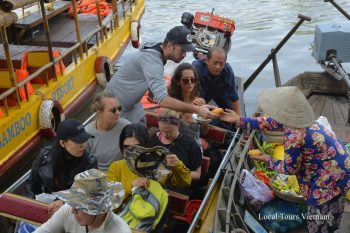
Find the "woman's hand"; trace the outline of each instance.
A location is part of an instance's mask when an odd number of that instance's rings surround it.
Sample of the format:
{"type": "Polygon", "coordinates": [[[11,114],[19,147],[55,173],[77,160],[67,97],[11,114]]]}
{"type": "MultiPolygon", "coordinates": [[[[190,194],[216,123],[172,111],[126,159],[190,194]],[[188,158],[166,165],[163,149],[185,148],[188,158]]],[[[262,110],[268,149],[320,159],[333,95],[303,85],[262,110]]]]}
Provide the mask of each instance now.
{"type": "Polygon", "coordinates": [[[224,114],[220,117],[221,120],[231,123],[235,124],[237,126],[241,125],[240,124],[240,115],[237,114],[237,113],[230,109],[225,109],[225,110],[224,114]]]}
{"type": "Polygon", "coordinates": [[[170,155],[166,155],[166,161],[167,165],[171,167],[175,167],[179,164],[179,160],[177,156],[174,154],[168,154],[170,155]]]}
{"type": "Polygon", "coordinates": [[[192,104],[199,106],[207,104],[206,103],[204,99],[200,97],[196,97],[193,101],[192,104]]]}
{"type": "Polygon", "coordinates": [[[149,186],[149,180],[146,178],[142,177],[138,177],[138,178],[132,181],[132,186],[135,187],[143,187],[148,188],[149,186]]]}
{"type": "Polygon", "coordinates": [[[267,154],[263,153],[261,155],[257,156],[251,156],[252,159],[265,162],[266,163],[270,161],[271,160],[271,156],[267,154]]]}
{"type": "Polygon", "coordinates": [[[59,200],[55,201],[49,204],[48,209],[49,216],[52,216],[60,207],[64,205],[64,202],[62,200],[59,200]]]}

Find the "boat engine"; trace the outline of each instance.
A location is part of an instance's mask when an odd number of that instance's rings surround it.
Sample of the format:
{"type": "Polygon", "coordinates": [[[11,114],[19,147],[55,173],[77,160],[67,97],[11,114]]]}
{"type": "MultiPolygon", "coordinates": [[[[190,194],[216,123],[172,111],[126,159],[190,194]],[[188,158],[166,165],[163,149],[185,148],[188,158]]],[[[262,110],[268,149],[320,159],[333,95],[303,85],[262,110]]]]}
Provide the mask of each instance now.
{"type": "Polygon", "coordinates": [[[350,23],[336,23],[328,24],[320,24],[316,25],[315,34],[313,45],[313,55],[322,68],[338,80],[342,80],[346,81],[348,87],[350,88],[350,78],[348,74],[344,69],[341,63],[346,63],[350,62],[350,23]]]}
{"type": "Polygon", "coordinates": [[[231,37],[235,28],[234,20],[227,18],[219,16],[213,14],[214,8],[211,13],[196,12],[194,17],[191,13],[185,12],[183,13],[181,19],[181,23],[185,26],[190,29],[193,37],[192,41],[197,52],[205,54],[213,47],[220,47],[224,49],[228,53],[231,47],[231,37]]]}

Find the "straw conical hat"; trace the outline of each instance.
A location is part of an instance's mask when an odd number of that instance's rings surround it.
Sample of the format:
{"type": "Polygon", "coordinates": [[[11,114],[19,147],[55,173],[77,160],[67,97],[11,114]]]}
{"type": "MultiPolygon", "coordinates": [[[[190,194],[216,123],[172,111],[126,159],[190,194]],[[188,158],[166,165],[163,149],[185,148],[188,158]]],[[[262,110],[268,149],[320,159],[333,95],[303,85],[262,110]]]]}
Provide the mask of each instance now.
{"type": "Polygon", "coordinates": [[[297,87],[281,87],[267,90],[262,93],[258,98],[259,104],[264,113],[268,115],[272,118],[281,123],[292,127],[299,128],[303,128],[311,126],[315,122],[316,118],[313,110],[304,95],[297,87]]]}

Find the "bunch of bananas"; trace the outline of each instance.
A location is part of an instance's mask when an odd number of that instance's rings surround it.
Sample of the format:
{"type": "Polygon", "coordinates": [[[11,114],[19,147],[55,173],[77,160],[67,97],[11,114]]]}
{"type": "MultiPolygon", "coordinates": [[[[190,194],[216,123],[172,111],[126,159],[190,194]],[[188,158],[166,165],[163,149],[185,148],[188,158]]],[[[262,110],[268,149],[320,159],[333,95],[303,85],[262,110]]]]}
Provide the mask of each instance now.
{"type": "Polygon", "coordinates": [[[277,190],[281,192],[291,192],[298,195],[302,195],[301,194],[298,182],[296,176],[294,175],[287,176],[287,182],[281,179],[280,174],[274,181],[272,184],[273,187],[277,190]]]}

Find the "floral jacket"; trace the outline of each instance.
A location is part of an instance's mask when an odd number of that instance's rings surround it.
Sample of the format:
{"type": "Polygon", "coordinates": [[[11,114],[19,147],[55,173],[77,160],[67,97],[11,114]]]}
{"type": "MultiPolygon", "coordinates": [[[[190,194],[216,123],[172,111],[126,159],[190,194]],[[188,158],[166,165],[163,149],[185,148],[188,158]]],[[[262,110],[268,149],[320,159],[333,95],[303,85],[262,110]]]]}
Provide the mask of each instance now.
{"type": "Polygon", "coordinates": [[[316,123],[310,127],[304,128],[291,128],[279,123],[271,118],[264,116],[248,118],[241,117],[241,128],[254,129],[272,131],[284,131],[284,143],[285,157],[284,161],[276,160],[272,159],[268,164],[268,167],[281,173],[292,174],[296,174],[298,179],[301,191],[308,205],[318,206],[341,194],[350,187],[350,160],[347,150],[344,145],[339,142],[333,132],[316,123]]]}

